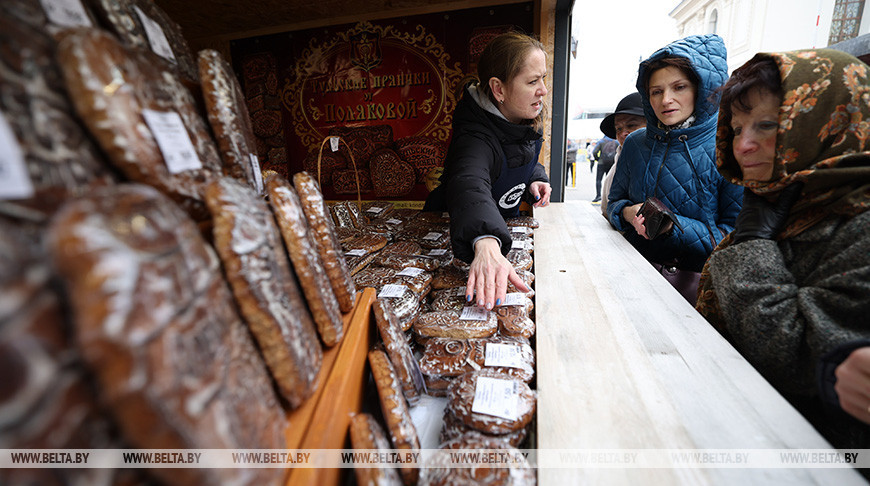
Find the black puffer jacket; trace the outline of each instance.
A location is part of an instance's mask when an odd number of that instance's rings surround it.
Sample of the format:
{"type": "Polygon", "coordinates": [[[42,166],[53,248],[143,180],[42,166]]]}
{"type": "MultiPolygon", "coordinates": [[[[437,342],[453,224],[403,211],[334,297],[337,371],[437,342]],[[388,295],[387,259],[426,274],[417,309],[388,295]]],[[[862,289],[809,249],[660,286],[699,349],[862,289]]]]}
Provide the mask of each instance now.
{"type": "MultiPolygon", "coordinates": [[[[427,199],[424,210],[441,211],[446,210],[450,213],[452,246],[455,257],[467,262],[473,261],[474,253],[472,245],[476,237],[490,235],[500,238],[502,254],[507,254],[511,247],[511,237],[491,192],[492,183],[499,177],[503,161],[507,158],[508,167],[512,168],[535,162],[537,146],[536,142],[542,138],[542,134],[536,131],[529,125],[520,125],[508,122],[486,98],[476,96],[476,86],[470,86],[465,92],[454,113],[452,138],[448,151],[440,186],[433,191],[427,199]]],[[[536,180],[550,183],[543,166],[536,163],[532,176],[526,183],[527,188],[523,199],[532,200],[527,186],[536,180]]]]}

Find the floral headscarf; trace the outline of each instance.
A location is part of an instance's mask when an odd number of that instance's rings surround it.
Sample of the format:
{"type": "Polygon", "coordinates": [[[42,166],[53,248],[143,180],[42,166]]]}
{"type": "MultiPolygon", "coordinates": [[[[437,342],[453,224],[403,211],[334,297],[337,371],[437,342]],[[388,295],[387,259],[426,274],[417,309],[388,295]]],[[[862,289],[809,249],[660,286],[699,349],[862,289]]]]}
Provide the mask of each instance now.
{"type": "MultiPolygon", "coordinates": [[[[743,181],[741,170],[733,155],[733,133],[721,109],[717,133],[717,167],[727,181],[750,188],[758,194],[775,194],[792,183],[804,182],[804,190],[791,210],[784,230],[776,239],[791,238],[825,219],[840,216],[853,216],[870,209],[870,78],[870,67],[851,55],[831,49],[818,49],[776,53],[758,53],[750,63],[760,58],[772,58],[778,66],[784,94],[780,107],[773,175],[771,181],[743,181]]],[[[706,265],[701,278],[697,308],[716,325],[711,316],[719,314],[706,265]]],[[[730,234],[717,247],[717,251],[732,244],[730,234]]]]}

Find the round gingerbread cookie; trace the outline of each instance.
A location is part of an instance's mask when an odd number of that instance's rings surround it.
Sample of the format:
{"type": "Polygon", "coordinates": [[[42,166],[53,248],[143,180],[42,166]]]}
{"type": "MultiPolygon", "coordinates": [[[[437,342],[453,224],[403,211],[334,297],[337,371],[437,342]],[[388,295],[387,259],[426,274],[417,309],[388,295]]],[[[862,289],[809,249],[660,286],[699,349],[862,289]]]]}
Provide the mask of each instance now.
{"type": "Polygon", "coordinates": [[[462,423],[482,432],[499,435],[511,433],[527,426],[533,417],[536,407],[536,395],[525,382],[496,370],[484,368],[480,370],[467,373],[455,379],[448,390],[448,408],[462,423]],[[503,415],[497,415],[473,411],[477,386],[485,385],[499,386],[497,392],[503,401],[492,406],[500,411],[503,415]],[[482,379],[486,380],[482,385],[477,382],[482,379]]]}
{"type": "Polygon", "coordinates": [[[297,277],[304,293],[321,338],[325,345],[332,346],[340,342],[343,336],[343,322],[339,305],[322,265],[320,256],[316,248],[298,196],[293,188],[284,178],[276,173],[267,178],[266,184],[269,197],[269,202],[274,212],[297,277]]]}
{"type": "Polygon", "coordinates": [[[536,484],[536,472],[519,451],[499,440],[474,432],[467,432],[442,444],[437,452],[430,457],[422,471],[419,486],[460,486],[471,485],[532,486],[536,484]],[[478,464],[472,463],[458,467],[454,462],[456,455],[449,452],[458,450],[476,451],[483,457],[490,457],[486,453],[490,452],[515,459],[515,461],[493,467],[489,464],[478,464]]]}
{"type": "Polygon", "coordinates": [[[260,189],[258,182],[261,178],[256,152],[256,143],[245,99],[238,81],[231,67],[216,50],[206,49],[198,53],[199,75],[209,123],[215,135],[223,162],[223,173],[245,182],[252,187],[260,189]]]}
{"type": "Polygon", "coordinates": [[[356,287],[352,279],[340,244],[336,236],[335,227],[319,186],[315,180],[306,172],[298,172],[293,177],[293,183],[302,204],[303,211],[308,221],[309,228],[314,236],[314,242],[323,262],[323,265],[342,312],[346,313],[352,311],[356,297],[356,287]]]}
{"type": "MultiPolygon", "coordinates": [[[[48,240],[51,257],[68,294],[78,345],[98,384],[101,400],[111,411],[127,442],[136,449],[284,449],[286,418],[263,363],[245,325],[238,316],[214,251],[205,242],[197,226],[176,204],[150,186],[127,184],[97,190],[64,206],[53,220],[48,240]]],[[[168,484],[275,484],[284,476],[281,469],[156,469],[152,472],[168,484]]]]}
{"type": "Polygon", "coordinates": [[[175,75],[153,59],[153,55],[147,52],[124,47],[109,33],[97,29],[85,30],[66,31],[58,46],[57,56],[71,98],[79,115],[113,164],[130,180],[154,186],[180,204],[196,219],[206,219],[208,215],[203,201],[205,188],[220,172],[220,158],[207,126],[197,110],[192,96],[175,75]]]}
{"type": "Polygon", "coordinates": [[[229,176],[211,183],[207,190],[206,199],[214,219],[214,242],[240,310],[258,343],[267,364],[282,394],[295,409],[315,391],[322,358],[322,351],[311,316],[294,278],[277,226],[267,204],[249,187],[229,176]]]}

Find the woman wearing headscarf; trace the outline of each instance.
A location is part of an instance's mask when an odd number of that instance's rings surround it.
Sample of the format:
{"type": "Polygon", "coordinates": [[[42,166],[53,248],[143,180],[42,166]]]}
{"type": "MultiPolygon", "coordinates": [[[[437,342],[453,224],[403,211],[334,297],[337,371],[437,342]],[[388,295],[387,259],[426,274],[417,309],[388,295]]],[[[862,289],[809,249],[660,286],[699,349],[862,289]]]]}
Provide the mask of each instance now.
{"type": "Polygon", "coordinates": [[[621,231],[631,244],[666,277],[692,304],[696,302],[699,273],[706,259],[721,239],[732,230],[742,197],[740,188],[725,181],[715,168],[715,141],[718,106],[718,90],[727,78],[726,50],[722,39],[715,35],[700,35],[680,39],[659,50],[640,64],[636,87],[641,95],[647,128],[638,130],[626,137],[608,197],[607,217],[614,228],[621,231]],[[639,212],[645,202],[658,200],[649,207],[660,207],[659,200],[671,213],[659,233],[653,232],[655,221],[639,212]]]}
{"type": "Polygon", "coordinates": [[[838,51],[822,49],[757,55],[736,71],[723,89],[717,139],[717,166],[725,178],[744,187],[744,202],[733,232],[723,240],[708,261],[703,272],[697,308],[835,447],[866,449],[870,444],[870,345],[870,211],[870,84],[868,66],[850,55],[838,51]]]}

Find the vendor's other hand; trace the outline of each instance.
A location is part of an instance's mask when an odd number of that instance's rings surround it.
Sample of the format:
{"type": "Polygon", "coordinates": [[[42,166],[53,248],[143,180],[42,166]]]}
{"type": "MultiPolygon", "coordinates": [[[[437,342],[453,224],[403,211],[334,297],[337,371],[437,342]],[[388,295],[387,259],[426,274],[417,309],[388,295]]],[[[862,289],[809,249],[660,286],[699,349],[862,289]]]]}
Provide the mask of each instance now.
{"type": "Polygon", "coordinates": [[[495,238],[483,238],[475,243],[475,257],[470,266],[469,275],[466,291],[466,301],[471,302],[476,292],[477,299],[476,304],[489,310],[505,301],[507,282],[511,282],[521,291],[526,292],[530,290],[523,281],[516,273],[512,266],[501,253],[499,240],[495,238]]]}
{"type": "Polygon", "coordinates": [[[551,187],[549,183],[538,181],[533,181],[530,186],[529,191],[536,201],[533,205],[535,207],[547,206],[549,204],[551,192],[551,187]]]}
{"type": "Polygon", "coordinates": [[[646,229],[644,224],[645,218],[638,213],[643,203],[639,203],[629,206],[625,206],[622,211],[622,215],[623,219],[632,225],[637,234],[648,240],[646,229]]]}
{"type": "Polygon", "coordinates": [[[849,356],[835,369],[836,382],[834,388],[838,395],[842,409],[862,422],[870,424],[870,346],[859,348],[851,352],[849,356]]]}

